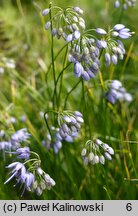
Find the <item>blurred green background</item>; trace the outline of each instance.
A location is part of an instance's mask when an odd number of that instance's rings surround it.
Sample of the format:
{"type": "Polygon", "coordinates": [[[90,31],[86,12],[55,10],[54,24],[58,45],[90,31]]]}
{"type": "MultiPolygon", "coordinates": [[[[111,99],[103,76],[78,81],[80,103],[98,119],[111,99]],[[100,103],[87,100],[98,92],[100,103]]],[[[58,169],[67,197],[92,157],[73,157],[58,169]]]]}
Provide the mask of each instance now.
{"type": "MultiPolygon", "coordinates": [[[[91,134],[82,130],[81,138],[72,144],[64,143],[58,155],[54,155],[52,150],[48,151],[42,144],[42,140],[46,138],[47,129],[44,120],[40,115],[40,112],[45,112],[51,105],[48,92],[52,91],[53,87],[52,75],[50,73],[48,83],[44,82],[47,70],[51,61],[50,56],[50,32],[44,30],[44,20],[41,16],[39,9],[43,9],[48,7],[50,1],[38,0],[34,1],[30,0],[0,0],[0,68],[5,64],[3,58],[9,59],[13,59],[16,65],[15,69],[5,68],[4,73],[0,73],[0,116],[1,128],[10,134],[15,130],[26,127],[32,135],[30,147],[39,154],[42,161],[42,168],[56,181],[56,185],[52,190],[43,192],[42,196],[39,197],[26,191],[22,198],[21,193],[20,186],[13,187],[13,181],[4,186],[8,171],[5,166],[12,161],[7,156],[5,162],[0,151],[0,199],[101,199],[138,199],[138,121],[138,33],[138,3],[134,8],[130,8],[122,14],[121,22],[135,32],[135,36],[124,42],[127,52],[124,60],[119,62],[117,66],[108,68],[104,67],[101,69],[104,80],[111,79],[120,79],[125,87],[133,96],[133,102],[130,104],[118,104],[114,106],[108,106],[103,100],[98,77],[85,85],[85,104],[82,104],[82,87],[80,86],[75,89],[70,96],[67,104],[69,109],[82,111],[84,115],[85,124],[90,126],[91,130],[91,134]],[[87,140],[91,138],[94,134],[99,134],[102,140],[110,144],[115,150],[115,155],[112,161],[107,161],[104,166],[99,164],[95,166],[84,166],[81,157],[81,150],[87,140]],[[16,123],[7,124],[8,120],[11,116],[16,119],[16,123]],[[22,117],[25,117],[26,121],[22,121],[22,117]]],[[[71,1],[56,0],[52,3],[61,7],[72,6],[80,6],[84,11],[84,18],[86,21],[87,28],[94,28],[99,27],[107,29],[118,23],[120,19],[121,9],[114,9],[114,0],[84,0],[71,1]]],[[[77,81],[73,74],[73,68],[71,65],[64,75],[64,83],[62,91],[61,110],[63,107],[63,103],[68,90],[72,88],[77,81]]],[[[57,75],[62,68],[63,52],[56,60],[57,75]]],[[[54,52],[57,53],[65,43],[61,40],[55,40],[54,52]]]]}

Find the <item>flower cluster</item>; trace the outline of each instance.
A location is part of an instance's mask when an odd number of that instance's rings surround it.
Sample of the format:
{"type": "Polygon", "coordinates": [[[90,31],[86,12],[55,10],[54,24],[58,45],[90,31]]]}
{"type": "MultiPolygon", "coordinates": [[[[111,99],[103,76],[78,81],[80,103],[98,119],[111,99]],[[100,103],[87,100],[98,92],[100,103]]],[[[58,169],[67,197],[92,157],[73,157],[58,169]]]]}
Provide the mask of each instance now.
{"type": "Polygon", "coordinates": [[[42,11],[43,16],[50,14],[50,21],[46,22],[45,28],[47,29],[52,25],[52,34],[57,36],[57,38],[63,37],[69,44],[69,61],[74,64],[74,75],[79,78],[80,77],[87,81],[95,77],[99,70],[100,66],[100,59],[104,54],[104,58],[106,65],[110,65],[112,61],[112,63],[116,65],[118,61],[118,59],[122,60],[124,58],[125,50],[123,43],[119,39],[127,39],[131,37],[134,32],[131,32],[129,28],[127,28],[122,24],[117,24],[111,29],[107,31],[101,28],[85,30],[86,27],[84,19],[80,16],[84,13],[79,7],[69,7],[64,10],[58,7],[54,6],[42,11]],[[92,31],[99,35],[98,37],[90,32],[92,31]],[[52,14],[53,9],[57,10],[55,14],[52,14]]]}
{"type": "Polygon", "coordinates": [[[51,148],[53,148],[55,154],[57,154],[62,147],[62,138],[59,134],[59,128],[56,128],[54,126],[50,127],[50,129],[51,133],[47,133],[46,138],[46,140],[43,140],[42,143],[48,150],[51,148]]]}
{"type": "Polygon", "coordinates": [[[122,4],[124,10],[127,10],[129,6],[130,7],[134,7],[136,3],[136,0],[123,0],[123,3],[120,2],[120,0],[116,0],[114,4],[115,9],[116,8],[119,8],[121,5],[122,4]]]}
{"type": "Polygon", "coordinates": [[[123,39],[127,39],[131,37],[134,32],[131,32],[130,29],[125,27],[125,25],[121,24],[116,24],[112,29],[107,32],[103,29],[101,28],[97,28],[96,31],[98,34],[102,36],[102,39],[96,41],[96,45],[100,50],[104,51],[104,57],[106,65],[110,65],[111,63],[111,62],[116,65],[118,61],[118,59],[122,60],[124,56],[125,52],[125,49],[123,43],[117,38],[123,39]]]}
{"type": "Polygon", "coordinates": [[[67,139],[68,141],[69,137],[75,137],[77,136],[79,131],[80,131],[81,125],[83,122],[84,124],[83,116],[81,112],[77,111],[72,112],[66,111],[63,112],[58,114],[59,133],[59,134],[62,138],[63,139],[67,139]]]}
{"type": "Polygon", "coordinates": [[[85,28],[85,22],[81,15],[83,14],[83,10],[78,7],[69,7],[64,10],[61,8],[56,6],[52,6],[48,9],[44,9],[42,12],[42,15],[45,16],[48,14],[50,14],[49,18],[51,19],[45,24],[45,29],[49,29],[50,26],[52,26],[52,35],[57,37],[58,39],[62,37],[65,41],[70,42],[74,40],[79,38],[81,34],[80,32],[84,30],[85,28]],[[52,14],[52,18],[51,16],[52,14]]]}
{"type": "Polygon", "coordinates": [[[22,148],[17,148],[16,151],[12,152],[8,152],[11,154],[17,155],[17,158],[28,160],[30,157],[30,148],[27,146],[22,148]]]}
{"type": "Polygon", "coordinates": [[[126,90],[122,85],[122,83],[118,80],[111,80],[113,81],[109,81],[108,84],[108,89],[105,95],[106,95],[106,98],[110,103],[115,104],[115,103],[117,100],[122,101],[131,102],[132,100],[132,95],[126,91],[126,90]]]}
{"type": "Polygon", "coordinates": [[[79,39],[75,41],[71,44],[69,57],[69,61],[73,63],[74,63],[74,75],[77,77],[81,77],[85,80],[87,81],[91,79],[89,78],[94,78],[98,72],[99,70],[100,62],[99,58],[100,54],[99,48],[95,46],[95,39],[91,37],[90,39],[86,34],[79,39]]]}
{"type": "Polygon", "coordinates": [[[50,129],[51,129],[51,133],[48,133],[47,136],[47,140],[45,141],[43,141],[43,145],[47,147],[48,150],[51,146],[54,150],[55,154],[57,154],[62,147],[62,141],[66,141],[67,142],[72,143],[76,137],[77,137],[81,127],[81,124],[84,122],[82,113],[78,111],[70,112],[72,111],[64,111],[58,113],[58,126],[60,126],[56,128],[52,126],[50,129]]]}
{"type": "Polygon", "coordinates": [[[0,150],[5,151],[11,150],[11,142],[5,141],[0,141],[0,150]]]}
{"type": "MultiPolygon", "coordinates": [[[[21,184],[23,188],[22,192],[22,196],[25,190],[36,192],[37,195],[41,195],[43,190],[46,189],[50,189],[53,185],[54,187],[55,183],[53,179],[46,173],[42,170],[40,166],[41,162],[39,155],[35,152],[30,151],[30,149],[28,146],[22,147],[21,145],[22,143],[27,144],[30,136],[26,128],[22,128],[14,133],[11,137],[10,141],[1,141],[0,144],[0,150],[3,150],[4,154],[5,152],[11,155],[14,155],[15,157],[16,162],[14,162],[8,165],[7,168],[11,169],[10,173],[10,177],[5,181],[5,185],[7,183],[14,178],[16,179],[16,184],[21,184]],[[24,162],[21,161],[23,160],[24,162]]],[[[0,130],[0,138],[4,138],[5,134],[4,130],[0,130]]]]}
{"type": "MultiPolygon", "coordinates": [[[[17,150],[21,145],[22,142],[26,142],[27,144],[28,140],[28,137],[29,139],[30,135],[27,130],[26,128],[23,128],[19,130],[14,133],[11,137],[11,139],[2,141],[0,143],[0,150],[7,151],[13,150],[17,150]]],[[[4,130],[1,130],[0,137],[1,138],[5,139],[4,138],[5,133],[4,130]]]]}
{"type": "Polygon", "coordinates": [[[39,197],[42,194],[43,190],[48,189],[46,190],[50,190],[54,185],[55,187],[55,181],[48,175],[50,174],[45,173],[44,170],[41,169],[41,167],[38,167],[36,170],[35,175],[35,179],[32,189],[33,193],[34,191],[39,197]]]}
{"type": "Polygon", "coordinates": [[[11,141],[12,145],[16,148],[18,145],[19,147],[22,142],[27,142],[28,138],[29,140],[30,135],[27,131],[27,130],[28,129],[25,128],[21,129],[15,132],[11,137],[11,141]]]}
{"type": "Polygon", "coordinates": [[[85,145],[85,148],[83,148],[81,154],[83,161],[85,165],[92,164],[92,165],[100,163],[104,165],[105,163],[105,158],[109,160],[112,160],[112,155],[114,155],[114,151],[113,148],[108,145],[109,144],[104,143],[99,139],[96,139],[92,140],[88,140],[85,145]]]}
{"type": "Polygon", "coordinates": [[[91,79],[89,78],[94,78],[98,72],[100,67],[100,58],[103,54],[106,65],[110,65],[112,63],[111,62],[116,65],[118,61],[118,59],[122,60],[124,58],[125,50],[123,43],[119,40],[118,39],[118,38],[122,39],[126,39],[132,36],[133,32],[132,32],[122,24],[116,24],[112,29],[107,32],[103,29],[102,28],[98,28],[94,31],[101,37],[100,39],[88,33],[87,31],[83,33],[83,35],[77,40],[70,44],[70,48],[69,61],[73,63],[74,63],[74,75],[77,77],[82,77],[82,78],[87,81],[91,79]]]}
{"type": "Polygon", "coordinates": [[[16,185],[20,183],[23,187],[22,194],[20,195],[23,195],[25,191],[26,190],[34,192],[38,195],[41,195],[44,189],[46,189],[50,190],[52,186],[55,186],[55,181],[46,173],[39,167],[40,162],[36,158],[36,161],[34,158],[35,164],[34,166],[33,163],[29,171],[29,167],[28,170],[25,165],[26,163],[31,161],[32,160],[28,160],[28,161],[24,163],[18,162],[14,162],[7,166],[7,168],[12,169],[10,173],[12,175],[5,181],[5,185],[7,183],[14,178],[16,178],[16,185]],[[30,172],[31,169],[34,172],[30,172]]]}
{"type": "Polygon", "coordinates": [[[27,171],[26,172],[26,168],[24,164],[19,162],[14,162],[12,163],[6,167],[13,170],[10,172],[11,176],[5,181],[5,185],[7,183],[15,177],[16,179],[16,180],[17,183],[15,184],[20,183],[24,185],[24,186],[22,194],[22,196],[25,190],[26,189],[30,191],[34,182],[34,175],[31,173],[27,171]]]}

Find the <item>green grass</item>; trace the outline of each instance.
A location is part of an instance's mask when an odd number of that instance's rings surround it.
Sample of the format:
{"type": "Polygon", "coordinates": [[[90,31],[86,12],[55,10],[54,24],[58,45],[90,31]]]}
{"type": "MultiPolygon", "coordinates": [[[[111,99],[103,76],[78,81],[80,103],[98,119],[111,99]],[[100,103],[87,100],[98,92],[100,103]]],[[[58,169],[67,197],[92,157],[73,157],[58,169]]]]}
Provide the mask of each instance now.
{"type": "MultiPolygon", "coordinates": [[[[108,68],[103,64],[101,71],[103,80],[112,79],[120,79],[127,90],[133,95],[133,102],[130,104],[119,103],[112,105],[103,100],[101,84],[98,76],[89,82],[84,82],[84,85],[79,84],[69,96],[67,102],[67,109],[72,110],[79,110],[83,113],[85,122],[82,126],[80,137],[71,144],[64,142],[63,147],[56,156],[51,148],[49,152],[42,144],[42,140],[46,139],[47,128],[44,119],[40,117],[40,111],[45,112],[53,107],[51,97],[54,88],[52,70],[48,74],[48,69],[51,62],[50,45],[50,31],[44,31],[45,20],[41,16],[38,8],[34,5],[32,1],[9,0],[5,1],[0,1],[0,66],[4,66],[2,59],[4,57],[15,60],[16,68],[12,69],[5,68],[4,74],[0,74],[0,129],[4,129],[9,136],[15,131],[21,128],[26,127],[32,135],[30,145],[31,150],[37,152],[41,159],[41,167],[57,182],[51,191],[45,190],[40,197],[30,192],[25,192],[22,198],[21,193],[20,186],[13,187],[14,180],[4,186],[4,182],[8,176],[8,170],[4,167],[12,162],[12,158],[6,156],[5,162],[0,151],[0,199],[102,199],[138,199],[138,117],[137,113],[138,107],[138,46],[137,42],[138,38],[138,27],[137,23],[138,17],[138,5],[124,12],[122,18],[121,22],[136,32],[134,36],[128,40],[124,41],[127,52],[123,61],[120,61],[116,67],[112,65],[108,68]],[[81,151],[88,139],[92,139],[96,134],[104,141],[110,144],[115,150],[115,154],[112,161],[106,161],[104,166],[99,164],[88,166],[83,165],[81,155],[81,151]],[[17,119],[15,124],[6,123],[11,115],[17,119]],[[21,116],[26,116],[26,122],[21,122],[21,116]]],[[[94,28],[98,27],[105,28],[109,26],[113,26],[119,21],[120,11],[113,8],[113,1],[89,1],[63,1],[54,0],[54,4],[60,6],[66,6],[77,5],[84,9],[84,16],[88,28],[94,28]]],[[[79,80],[73,76],[73,66],[71,65],[64,71],[60,104],[60,110],[63,109],[67,93],[79,80]]],[[[56,79],[64,66],[63,61],[66,50],[64,48],[55,61],[56,75],[56,79]]],[[[54,54],[56,55],[65,44],[64,40],[58,40],[54,39],[54,54]]],[[[43,9],[48,7],[49,1],[36,1],[36,3],[43,9]]],[[[52,124],[53,114],[50,114],[49,124],[52,124]]],[[[60,82],[57,87],[58,92],[60,88],[60,82]]]]}

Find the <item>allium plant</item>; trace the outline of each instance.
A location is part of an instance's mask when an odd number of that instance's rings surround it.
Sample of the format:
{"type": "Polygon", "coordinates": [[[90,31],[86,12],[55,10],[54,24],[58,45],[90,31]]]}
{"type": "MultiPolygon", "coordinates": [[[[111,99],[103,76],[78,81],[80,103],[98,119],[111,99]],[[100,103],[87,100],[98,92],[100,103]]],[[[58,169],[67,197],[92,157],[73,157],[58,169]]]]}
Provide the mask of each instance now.
{"type": "MultiPolygon", "coordinates": [[[[82,18],[83,10],[78,7],[68,7],[64,10],[58,7],[52,6],[51,3],[49,9],[44,9],[41,15],[46,16],[46,20],[45,29],[51,28],[51,32],[52,42],[55,35],[59,39],[62,37],[67,43],[68,48],[69,52],[68,58],[69,62],[73,64],[74,72],[75,77],[87,81],[94,78],[101,68],[101,62],[104,60],[106,67],[112,64],[116,65],[118,62],[118,60],[123,60],[126,53],[126,51],[122,40],[130,38],[134,33],[121,22],[106,30],[98,26],[96,29],[87,29],[84,19],[82,18]]],[[[65,140],[68,142],[72,142],[77,135],[80,129],[80,124],[84,122],[82,114],[78,112],[65,112],[67,111],[60,112],[56,111],[58,114],[58,128],[56,124],[56,126],[49,127],[47,119],[45,118],[46,122],[49,132],[47,135],[47,139],[44,143],[48,148],[53,147],[55,153],[58,153],[62,146],[62,141],[65,140]]],[[[114,153],[114,151],[112,147],[98,139],[93,139],[86,142],[85,148],[83,148],[82,153],[83,160],[85,164],[92,163],[90,164],[95,164],[99,163],[104,164],[106,159],[111,160],[114,153]]],[[[109,102],[113,104],[118,100],[125,101],[132,101],[132,97],[123,87],[120,81],[114,80],[107,84],[107,90],[104,94],[109,102]]],[[[55,74],[54,60],[52,56],[53,76],[55,80],[56,87],[60,76],[64,72],[63,68],[56,81],[55,74]]],[[[53,57],[53,43],[52,46],[52,53],[51,51],[53,57]]],[[[53,109],[55,108],[55,104],[53,102],[53,109]]],[[[55,86],[54,93],[57,93],[55,86]]],[[[67,65],[66,69],[69,67],[67,65]]],[[[77,84],[73,89],[78,85],[77,84]]],[[[69,91],[72,92],[73,90],[69,91]]]]}
{"type": "Polygon", "coordinates": [[[74,64],[74,75],[79,78],[80,77],[87,81],[95,77],[99,70],[100,66],[100,61],[101,55],[104,55],[106,65],[110,65],[112,61],[112,63],[116,65],[119,59],[124,59],[125,50],[124,46],[120,39],[127,39],[131,37],[133,33],[130,29],[125,27],[125,25],[121,24],[117,24],[111,29],[107,31],[101,28],[92,29],[86,30],[85,22],[83,18],[81,17],[82,13],[81,9],[77,7],[71,8],[70,7],[64,10],[64,12],[61,8],[53,7],[49,8],[51,9],[45,9],[42,13],[43,16],[49,14],[50,20],[46,24],[46,30],[51,26],[51,33],[54,37],[56,35],[58,39],[62,36],[63,40],[64,39],[68,42],[69,50],[69,61],[74,64]],[[53,9],[59,10],[52,16],[52,13],[53,9]],[[93,33],[98,33],[96,34],[93,33]]]}
{"type": "MultiPolygon", "coordinates": [[[[41,11],[41,15],[45,21],[45,30],[50,30],[51,44],[51,63],[46,74],[46,80],[48,85],[48,80],[49,72],[53,71],[51,76],[53,76],[51,92],[49,92],[50,98],[49,104],[50,110],[40,114],[44,117],[47,128],[46,141],[45,139],[42,143],[49,151],[51,147],[56,155],[66,142],[74,143],[77,138],[83,139],[83,137],[87,138],[87,125],[85,125],[85,119],[81,111],[66,110],[67,103],[69,96],[81,82],[82,84],[82,94],[84,101],[80,101],[84,113],[83,104],[85,100],[84,81],[90,81],[94,78],[102,68],[107,70],[111,66],[116,66],[119,60],[123,60],[125,56],[126,52],[123,40],[131,38],[134,33],[122,23],[118,23],[111,28],[107,26],[105,29],[100,26],[88,30],[83,15],[83,10],[77,6],[63,9],[57,6],[53,6],[50,1],[49,7],[41,11]],[[80,80],[67,93],[61,101],[61,96],[63,81],[63,73],[68,69],[71,64],[74,75],[80,80]],[[64,49],[65,47],[66,51],[63,61],[63,67],[60,72],[55,66],[55,63],[58,57],[64,49]],[[56,56],[54,53],[54,40],[58,39],[62,39],[65,45],[56,56]],[[81,126],[83,132],[83,136],[80,135],[81,126]],[[52,117],[48,113],[52,113],[52,117]],[[64,99],[64,104],[61,103],[64,99]],[[84,122],[85,131],[83,127],[84,122]],[[56,88],[60,85],[59,89],[56,88]]],[[[40,196],[45,189],[49,190],[55,185],[55,181],[41,168],[41,160],[39,155],[31,150],[30,139],[31,141],[30,134],[26,128],[19,129],[9,138],[5,137],[5,131],[1,130],[0,133],[0,150],[14,160],[6,168],[10,170],[9,177],[5,182],[6,185],[9,181],[15,181],[15,185],[20,184],[22,189],[22,195],[24,194],[25,190],[33,192],[40,196]]],[[[87,141],[81,153],[82,158],[85,165],[92,164],[92,165],[100,163],[104,166],[106,158],[109,162],[114,154],[114,149],[96,137],[96,138],[87,141]]],[[[115,104],[117,100],[130,102],[132,101],[132,95],[128,93],[119,80],[111,80],[100,83],[104,90],[103,95],[110,103],[115,104]]],[[[123,0],[123,8],[125,9],[129,6],[134,6],[136,1],[129,1],[123,0]]],[[[9,68],[15,69],[15,64],[11,60],[7,66],[9,68]]],[[[120,7],[120,1],[115,1],[115,7],[120,7]]],[[[0,67],[1,73],[4,72],[0,67]]],[[[86,87],[88,87],[88,83],[86,82],[86,87]]],[[[74,110],[78,110],[77,106],[74,110]]],[[[102,78],[102,73],[99,74],[102,78]]]]}
{"type": "Polygon", "coordinates": [[[74,65],[74,75],[77,77],[82,77],[84,80],[89,81],[90,79],[95,77],[98,72],[100,68],[100,60],[103,55],[105,62],[105,63],[108,67],[112,62],[115,66],[116,65],[118,61],[118,59],[122,60],[124,58],[125,52],[126,54],[125,48],[121,40],[122,39],[127,39],[131,37],[134,32],[131,32],[130,29],[125,27],[125,25],[121,24],[116,24],[113,28],[107,31],[101,28],[86,30],[81,36],[78,40],[75,40],[70,44],[70,48],[69,61],[73,63],[74,65]],[[96,36],[94,33],[95,31],[97,34],[96,36]],[[93,34],[90,33],[93,32],[93,34]]]}

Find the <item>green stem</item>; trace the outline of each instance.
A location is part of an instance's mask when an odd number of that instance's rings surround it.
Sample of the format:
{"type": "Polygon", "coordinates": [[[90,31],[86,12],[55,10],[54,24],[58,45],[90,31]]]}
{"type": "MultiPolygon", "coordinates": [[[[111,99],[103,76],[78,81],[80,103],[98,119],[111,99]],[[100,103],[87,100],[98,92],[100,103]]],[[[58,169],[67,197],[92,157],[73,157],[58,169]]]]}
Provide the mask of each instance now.
{"type": "Polygon", "coordinates": [[[84,102],[83,105],[83,109],[85,105],[85,99],[84,90],[85,92],[84,87],[84,80],[82,78],[82,101],[84,102]]]}
{"type": "MultiPolygon", "coordinates": [[[[60,98],[62,90],[63,77],[63,73],[65,69],[64,70],[67,58],[68,50],[68,46],[67,46],[64,59],[62,73],[61,72],[60,86],[58,98],[58,109],[60,105],[60,98]]],[[[66,69],[68,66],[67,64],[67,66],[66,69]]],[[[69,63],[69,65],[70,65],[70,64],[69,63]]]]}
{"type": "Polygon", "coordinates": [[[67,94],[66,99],[65,97],[64,107],[64,111],[66,109],[66,105],[69,95],[71,94],[81,81],[81,78],[74,86],[67,94]]]}
{"type": "Polygon", "coordinates": [[[36,152],[30,151],[31,154],[35,155],[38,159],[39,161],[40,159],[40,158],[38,154],[36,152]]]}
{"type": "Polygon", "coordinates": [[[36,161],[35,160],[29,168],[28,171],[33,170],[34,170],[34,167],[36,163],[38,166],[38,162],[40,162],[39,164],[40,166],[41,162],[40,160],[36,161]]]}
{"type": "MultiPolygon", "coordinates": [[[[49,15],[51,22],[51,27],[50,25],[51,33],[51,52],[52,66],[53,76],[55,89],[55,93],[56,103],[57,101],[57,97],[56,82],[55,68],[54,55],[54,42],[52,32],[53,27],[52,18],[52,11],[51,10],[52,2],[50,2],[49,7],[50,11],[49,15]]],[[[55,110],[55,100],[53,99],[52,101],[53,105],[53,109],[55,110]]]]}
{"type": "MultiPolygon", "coordinates": [[[[66,67],[62,69],[62,70],[59,74],[57,78],[56,83],[53,94],[53,100],[54,98],[54,97],[56,89],[58,82],[64,71],[68,68],[71,63],[69,63],[66,67]]],[[[59,101],[58,103],[58,109],[59,107],[59,101]]],[[[57,99],[60,100],[60,98],[57,99]]],[[[60,90],[61,92],[61,87],[60,90]]]]}
{"type": "Polygon", "coordinates": [[[38,161],[38,159],[34,158],[32,159],[30,159],[24,162],[24,165],[30,162],[34,161],[38,161]]]}
{"type": "MultiPolygon", "coordinates": [[[[81,106],[79,107],[82,107],[82,112],[85,116],[85,113],[87,113],[86,109],[87,111],[87,109],[85,97],[85,90],[84,81],[82,78],[82,93],[81,106]],[[82,102],[83,100],[83,104],[82,102]]],[[[87,134],[87,126],[85,123],[85,134],[87,134]]],[[[85,118],[89,119],[88,118],[88,116],[87,114],[85,118]]],[[[88,121],[89,123],[89,120],[88,121]]]]}
{"type": "MultiPolygon", "coordinates": [[[[67,45],[68,47],[68,44],[65,44],[58,52],[55,56],[54,58],[54,62],[60,54],[64,49],[67,45]]],[[[51,65],[52,67],[52,61],[48,67],[48,68],[46,75],[46,79],[47,77],[47,76],[50,71],[51,65]]]]}

